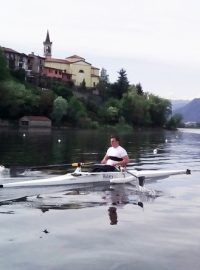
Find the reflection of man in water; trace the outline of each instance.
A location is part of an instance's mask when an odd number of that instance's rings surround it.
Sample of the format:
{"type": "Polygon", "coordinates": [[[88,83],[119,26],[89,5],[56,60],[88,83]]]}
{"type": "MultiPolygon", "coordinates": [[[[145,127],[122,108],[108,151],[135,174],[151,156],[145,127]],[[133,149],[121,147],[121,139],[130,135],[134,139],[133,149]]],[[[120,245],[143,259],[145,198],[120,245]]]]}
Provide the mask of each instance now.
{"type": "Polygon", "coordinates": [[[109,207],[108,211],[109,213],[110,221],[110,225],[116,225],[118,221],[117,218],[117,208],[115,207],[109,207]]]}
{"type": "Polygon", "coordinates": [[[106,198],[107,202],[112,204],[112,205],[108,210],[110,221],[110,225],[116,225],[118,221],[117,216],[117,207],[114,207],[118,205],[123,205],[127,203],[128,203],[128,197],[125,191],[124,187],[120,186],[115,186],[115,188],[108,191],[107,190],[107,194],[106,198]]]}
{"type": "MultiPolygon", "coordinates": [[[[110,225],[117,225],[118,222],[117,209],[118,206],[123,206],[128,203],[135,204],[133,205],[137,205],[142,208],[143,208],[143,203],[140,201],[134,202],[136,201],[129,200],[128,193],[124,186],[120,185],[116,185],[115,187],[110,189],[106,191],[106,195],[105,198],[107,202],[108,203],[112,205],[112,206],[109,207],[108,212],[110,221],[110,225]]],[[[137,195],[136,196],[137,198],[137,195]]]]}

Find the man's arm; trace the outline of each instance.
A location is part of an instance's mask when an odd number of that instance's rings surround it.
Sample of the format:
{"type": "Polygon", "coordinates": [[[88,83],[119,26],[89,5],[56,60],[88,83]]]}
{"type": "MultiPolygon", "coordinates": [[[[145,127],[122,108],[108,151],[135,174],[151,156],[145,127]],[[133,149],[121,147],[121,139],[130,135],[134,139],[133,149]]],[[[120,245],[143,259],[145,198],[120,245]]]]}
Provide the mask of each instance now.
{"type": "Polygon", "coordinates": [[[108,159],[107,153],[102,160],[101,163],[102,164],[106,164],[106,163],[108,159]]]}

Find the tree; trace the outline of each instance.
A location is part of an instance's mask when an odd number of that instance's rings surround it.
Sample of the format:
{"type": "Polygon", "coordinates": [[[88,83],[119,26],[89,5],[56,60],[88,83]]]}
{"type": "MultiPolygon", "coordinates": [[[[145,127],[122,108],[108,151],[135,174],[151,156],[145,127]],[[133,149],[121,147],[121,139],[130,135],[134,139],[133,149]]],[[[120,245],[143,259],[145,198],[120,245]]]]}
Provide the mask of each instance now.
{"type": "Polygon", "coordinates": [[[120,104],[119,100],[112,98],[105,102],[105,103],[101,108],[99,112],[99,115],[101,119],[104,123],[113,124],[114,124],[118,123],[120,114],[120,104]]]}
{"type": "Polygon", "coordinates": [[[99,94],[103,101],[106,101],[110,96],[110,90],[109,92],[110,88],[109,81],[106,69],[102,68],[100,75],[99,84],[98,82],[97,89],[99,90],[99,94]]]}
{"type": "Polygon", "coordinates": [[[1,48],[0,49],[0,81],[3,81],[9,78],[9,71],[7,65],[6,58],[1,48]]]}
{"type": "Polygon", "coordinates": [[[100,81],[103,83],[108,84],[109,82],[109,75],[107,74],[107,70],[104,68],[102,68],[100,74],[100,81]]]}
{"type": "Polygon", "coordinates": [[[151,95],[148,96],[149,110],[150,115],[154,126],[162,127],[166,124],[167,120],[171,114],[171,103],[168,99],[164,99],[157,96],[151,94],[151,95]]]}
{"type": "Polygon", "coordinates": [[[122,69],[118,72],[119,76],[117,82],[114,86],[115,90],[115,96],[119,99],[121,99],[123,95],[124,94],[128,92],[129,87],[129,83],[126,72],[124,69],[122,69]]]}
{"type": "Polygon", "coordinates": [[[44,115],[49,116],[53,109],[53,104],[55,97],[55,95],[53,91],[49,90],[45,90],[41,92],[39,103],[39,111],[40,115],[44,115]]]}
{"type": "Polygon", "coordinates": [[[137,94],[143,96],[144,94],[141,84],[139,83],[140,84],[136,84],[135,88],[136,87],[137,94]]]}
{"type": "Polygon", "coordinates": [[[123,116],[128,123],[132,125],[141,126],[146,126],[151,124],[151,120],[148,109],[148,103],[146,99],[142,96],[138,95],[135,90],[134,88],[131,92],[130,90],[126,95],[125,93],[121,101],[122,113],[123,116]]]}
{"type": "Polygon", "coordinates": [[[58,126],[61,124],[61,121],[64,115],[68,114],[67,113],[68,104],[66,100],[60,96],[59,96],[54,100],[53,104],[53,108],[52,117],[55,121],[58,126]]]}
{"type": "Polygon", "coordinates": [[[70,97],[73,96],[72,90],[72,86],[69,85],[69,84],[58,81],[53,81],[52,83],[51,90],[53,90],[57,95],[62,97],[66,99],[72,98],[70,97]]]}
{"type": "Polygon", "coordinates": [[[69,121],[73,123],[75,126],[80,124],[81,120],[82,119],[86,117],[87,117],[87,112],[85,107],[84,104],[75,97],[74,96],[69,100],[68,113],[68,117],[69,121]]]}
{"type": "Polygon", "coordinates": [[[178,125],[179,127],[181,123],[183,118],[182,115],[177,113],[177,114],[174,115],[167,121],[166,126],[167,129],[173,130],[177,129],[178,125]]]}

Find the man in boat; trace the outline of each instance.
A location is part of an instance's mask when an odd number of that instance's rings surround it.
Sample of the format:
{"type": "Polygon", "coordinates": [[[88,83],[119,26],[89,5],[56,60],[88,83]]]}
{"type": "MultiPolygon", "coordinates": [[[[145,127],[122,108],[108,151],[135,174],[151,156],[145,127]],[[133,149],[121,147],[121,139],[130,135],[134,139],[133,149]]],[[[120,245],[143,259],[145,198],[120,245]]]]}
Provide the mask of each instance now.
{"type": "Polygon", "coordinates": [[[94,172],[97,172],[103,171],[105,172],[114,171],[118,170],[115,168],[119,167],[121,168],[127,166],[125,165],[129,162],[129,158],[127,152],[124,148],[120,146],[120,141],[118,136],[116,135],[112,135],[110,139],[111,147],[109,147],[102,161],[101,160],[101,165],[97,165],[92,168],[93,173],[94,172]]]}
{"type": "Polygon", "coordinates": [[[109,147],[102,161],[100,162],[103,164],[111,165],[112,166],[116,166],[125,167],[128,162],[129,162],[129,158],[127,152],[124,148],[120,146],[120,140],[118,136],[116,135],[111,135],[110,141],[111,147],[109,147]]]}
{"type": "Polygon", "coordinates": [[[120,140],[118,136],[116,135],[111,135],[110,141],[111,147],[109,147],[104,157],[101,162],[101,164],[94,165],[91,170],[93,172],[106,172],[117,171],[118,166],[119,167],[121,168],[125,167],[128,162],[129,162],[129,158],[127,152],[124,148],[120,146],[120,140]]]}

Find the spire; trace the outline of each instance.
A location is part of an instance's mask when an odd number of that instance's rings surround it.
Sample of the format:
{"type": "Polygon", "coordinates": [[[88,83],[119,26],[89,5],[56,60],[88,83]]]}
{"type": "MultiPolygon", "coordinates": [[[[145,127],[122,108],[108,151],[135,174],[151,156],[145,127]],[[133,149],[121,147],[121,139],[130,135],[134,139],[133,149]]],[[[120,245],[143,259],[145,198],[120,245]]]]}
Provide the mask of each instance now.
{"type": "Polygon", "coordinates": [[[52,42],[50,40],[49,33],[48,29],[47,31],[46,39],[43,43],[44,47],[44,56],[47,57],[51,57],[52,51],[52,42]]]}
{"type": "Polygon", "coordinates": [[[45,43],[52,43],[50,41],[49,32],[47,29],[47,33],[45,43]]]}

